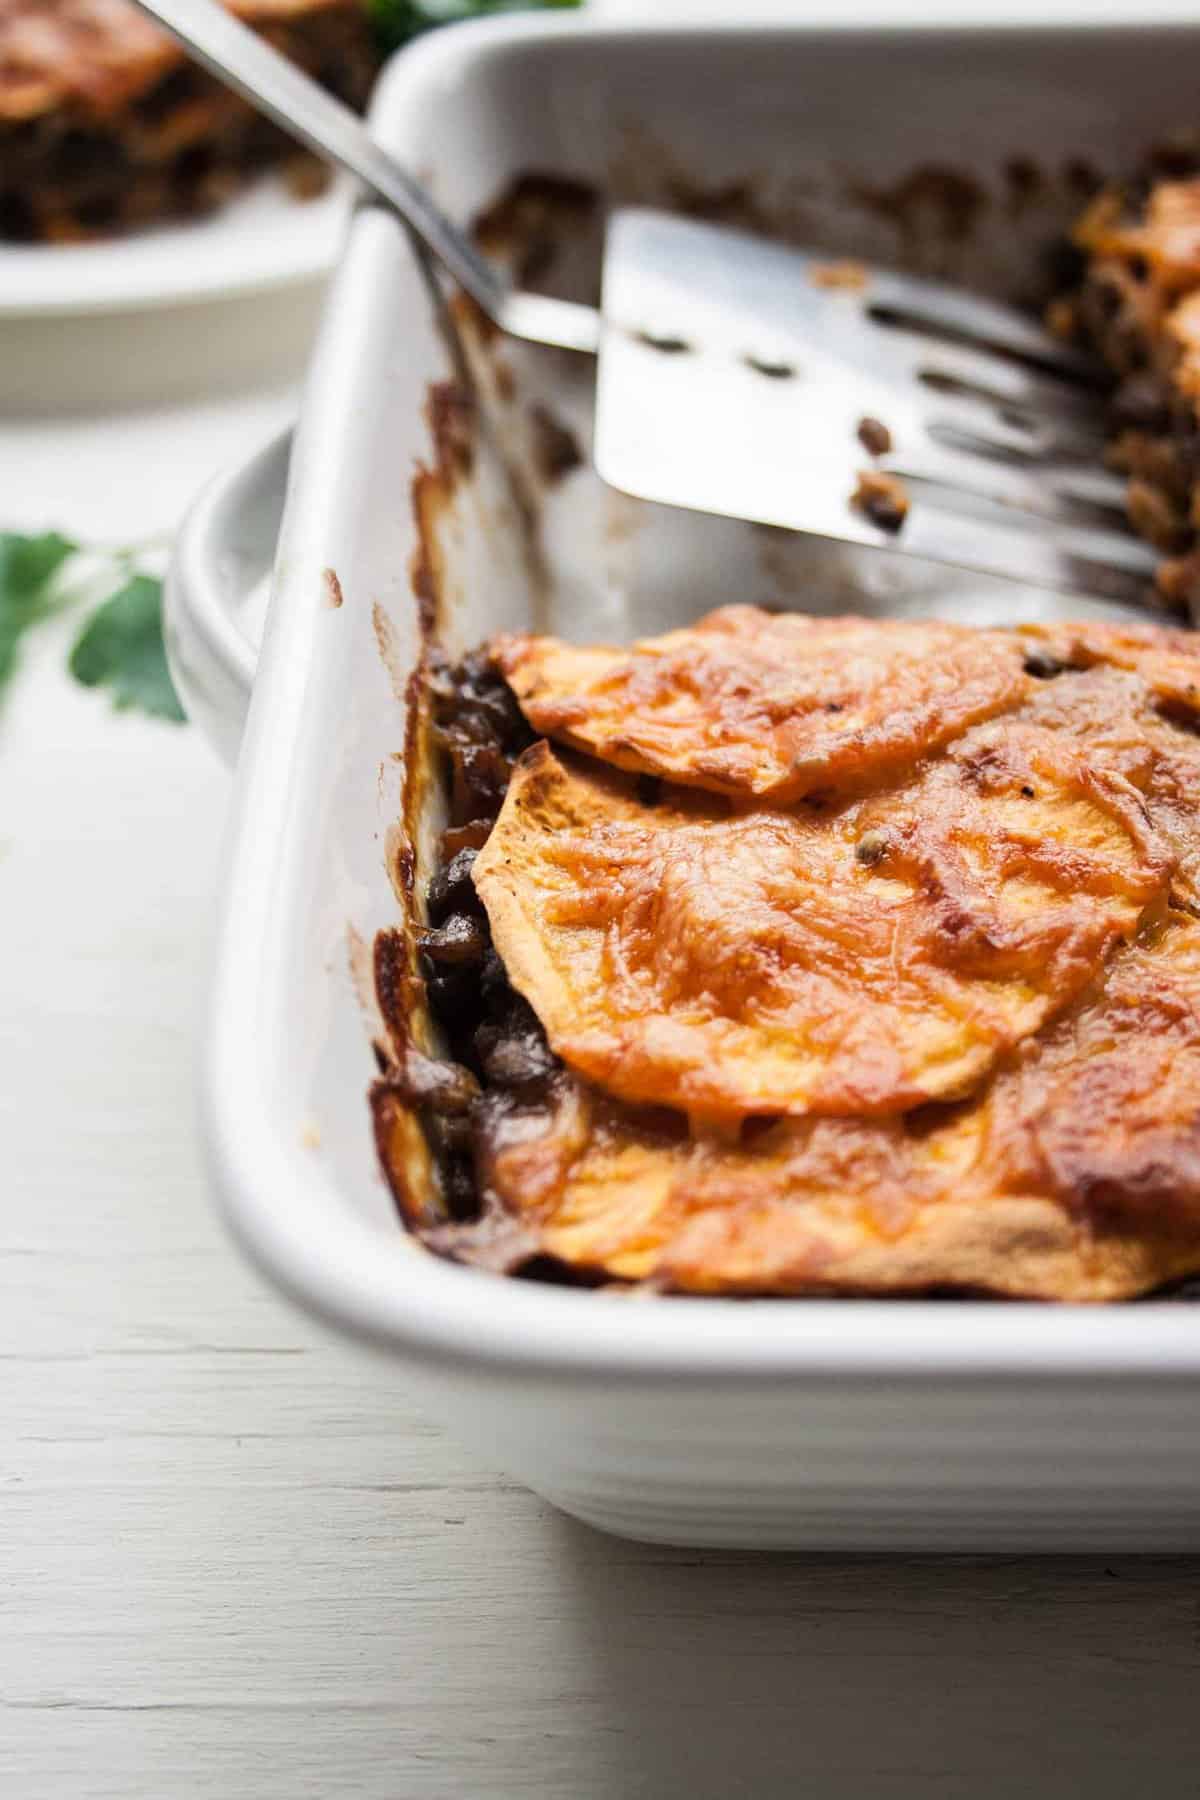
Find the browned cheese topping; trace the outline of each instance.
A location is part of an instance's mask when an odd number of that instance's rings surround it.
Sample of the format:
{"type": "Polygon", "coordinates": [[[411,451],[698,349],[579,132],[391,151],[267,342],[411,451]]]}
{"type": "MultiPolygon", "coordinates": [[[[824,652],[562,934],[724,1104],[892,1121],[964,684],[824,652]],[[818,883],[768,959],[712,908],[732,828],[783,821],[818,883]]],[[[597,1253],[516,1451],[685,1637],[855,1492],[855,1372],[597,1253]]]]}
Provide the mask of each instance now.
{"type": "MultiPolygon", "coordinates": [[[[107,234],[151,219],[200,211],[222,202],[254,169],[284,160],[296,192],[315,192],[322,184],[321,170],[241,99],[187,59],[181,47],[128,0],[0,0],[0,238],[65,241],[107,234]]],[[[356,106],[365,101],[377,62],[366,0],[225,0],[225,5],[323,84],[356,106]]]]}
{"type": "Polygon", "coordinates": [[[731,606],[712,613],[691,627],[626,647],[574,647],[551,638],[505,637],[494,646],[496,660],[534,729],[615,767],[721,793],[789,803],[834,787],[874,781],[941,747],[972,725],[1006,709],[1024,692],[1021,647],[1009,636],[940,623],[768,613],[752,606],[731,606]]]}
{"type": "Polygon", "coordinates": [[[628,1110],[573,1080],[564,1081],[553,1110],[497,1133],[487,1146],[486,1181],[507,1208],[526,1220],[542,1249],[567,1263],[696,1293],[912,1293],[932,1288],[1084,1301],[1124,1298],[1200,1268],[1200,926],[1174,916],[1116,962],[1109,979],[1013,1060],[972,1103],[881,1121],[841,1118],[782,1120],[731,1145],[716,1137],[690,1137],[672,1117],[628,1110]]]}
{"type": "MultiPolygon", "coordinates": [[[[77,103],[98,117],[124,105],[165,70],[185,63],[184,51],[129,0],[0,0],[0,119],[32,118],[66,102],[77,103]]],[[[293,23],[308,14],[332,11],[331,0],[223,0],[230,10],[258,27],[293,23]]]]}
{"type": "Polygon", "coordinates": [[[812,811],[743,810],[671,793],[649,808],[629,779],[571,767],[542,742],[518,764],[504,809],[473,871],[508,977],[538,1013],[554,1050],[576,1071],[624,1099],[674,1105],[696,1116],[736,1124],[750,1115],[897,1112],[934,1098],[959,1095],[1093,977],[1118,939],[1135,931],[1145,907],[1163,893],[1171,860],[1146,829],[1137,796],[1121,778],[1090,769],[1051,733],[1008,721],[979,727],[912,779],[886,793],[812,811]]]}
{"type": "MultiPolygon", "coordinates": [[[[454,804],[479,822],[451,826],[426,945],[440,984],[459,983],[450,1036],[466,1077],[438,1103],[460,1159],[469,1155],[474,1198],[425,1235],[443,1252],[505,1268],[545,1262],[582,1280],[646,1281],[671,1291],[750,1294],[960,1292],[1078,1300],[1126,1298],[1200,1269],[1200,650],[1187,632],[1082,624],[981,632],[946,625],[780,616],[740,606],[623,650],[531,638],[497,640],[490,653],[540,740],[526,749],[474,662],[463,702],[472,718],[486,702],[499,719],[487,795],[454,804]]],[[[413,1104],[432,1086],[423,1065],[400,1082],[413,1104]]]]}

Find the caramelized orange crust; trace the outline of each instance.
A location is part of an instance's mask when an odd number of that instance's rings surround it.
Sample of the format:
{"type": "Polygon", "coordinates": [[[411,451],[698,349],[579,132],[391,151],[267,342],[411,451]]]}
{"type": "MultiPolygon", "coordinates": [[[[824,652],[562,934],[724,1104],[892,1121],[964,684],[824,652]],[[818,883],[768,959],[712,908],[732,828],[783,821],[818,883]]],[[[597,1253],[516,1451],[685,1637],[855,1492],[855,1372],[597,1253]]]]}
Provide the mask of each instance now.
{"type": "MultiPolygon", "coordinates": [[[[32,120],[66,104],[83,109],[93,117],[105,117],[129,104],[166,71],[184,64],[186,55],[177,43],[129,0],[0,0],[0,120],[32,120]]],[[[262,29],[277,23],[290,24],[307,14],[331,11],[335,0],[222,0],[229,10],[262,29]]]]}
{"type": "MultiPolygon", "coordinates": [[[[1196,672],[1195,654],[1185,662],[1181,657],[1167,675],[1143,665],[1121,666],[1118,661],[1065,670],[1056,678],[1041,684],[1020,715],[1070,738],[1089,764],[1120,776],[1140,793],[1152,829],[1169,848],[1175,863],[1170,885],[1173,902],[1200,913],[1200,736],[1189,724],[1193,706],[1179,703],[1196,672]]],[[[1068,655],[1079,650],[1079,640],[1063,637],[1057,647],[1068,655]]],[[[1122,633],[1113,648],[1118,659],[1127,653],[1122,633]]]]}
{"type": "Polygon", "coordinates": [[[731,606],[712,613],[692,627],[623,647],[578,648],[547,637],[503,637],[493,646],[496,658],[533,728],[619,768],[721,793],[766,798],[785,804],[830,787],[878,780],[943,747],[971,725],[1010,707],[1025,689],[1020,646],[1009,633],[983,632],[946,623],[777,615],[749,606],[731,606]]]}
{"type": "MultiPolygon", "coordinates": [[[[0,0],[0,239],[70,241],[114,232],[163,217],[187,216],[221,204],[261,167],[283,162],[296,193],[313,193],[323,185],[324,172],[241,99],[187,59],[181,47],[128,0],[0,0]]],[[[224,0],[228,8],[325,86],[356,107],[365,101],[378,59],[366,0],[224,0]]]]}
{"type": "Polygon", "coordinates": [[[567,1066],[626,1100],[672,1104],[695,1117],[733,1119],[759,1113],[879,1113],[967,1091],[1001,1052],[1035,1030],[1088,982],[1119,938],[1133,935],[1145,906],[1164,895],[1173,860],[1147,830],[1138,794],[1122,777],[1093,770],[1058,736],[1029,723],[995,722],[969,732],[949,753],[895,790],[819,811],[742,810],[676,789],[649,805],[629,777],[565,763],[541,742],[518,763],[496,826],[473,872],[509,979],[531,1003],[567,1066]]]}
{"type": "Polygon", "coordinates": [[[1073,233],[1086,265],[1077,293],[1054,302],[1051,318],[1062,330],[1087,342],[1119,379],[1111,407],[1113,435],[1108,454],[1111,466],[1130,477],[1126,510],[1134,528],[1165,554],[1155,577],[1161,600],[1186,617],[1200,604],[1200,459],[1200,186],[1197,143],[1177,145],[1169,159],[1178,178],[1166,179],[1153,166],[1130,183],[1106,188],[1091,203],[1073,233]]]}
{"type": "Polygon", "coordinates": [[[1200,284],[1200,180],[1193,178],[1172,181],[1162,180],[1152,187],[1141,209],[1131,207],[1120,187],[1108,187],[1095,197],[1077,224],[1074,235],[1078,246],[1092,257],[1116,259],[1124,263],[1141,262],[1143,282],[1148,282],[1167,301],[1200,284]]]}
{"type": "Polygon", "coordinates": [[[1014,1296],[1091,1302],[1127,1297],[1200,1268],[1200,925],[1174,915],[1113,963],[1092,991],[1004,1067],[976,1099],[955,1107],[926,1107],[899,1119],[790,1119],[744,1130],[739,1143],[690,1134],[670,1112],[635,1111],[564,1075],[552,1112],[508,1110],[489,1133],[483,1175],[488,1194],[519,1224],[524,1242],[576,1269],[708,1293],[900,1293],[945,1287],[1014,1296]]]}
{"type": "MultiPolygon", "coordinates": [[[[388,1166],[421,1156],[397,1126],[438,1087],[427,1142],[458,1158],[439,1223],[428,1185],[413,1227],[444,1252],[498,1268],[548,1261],[584,1280],[646,1281],[679,1292],[744,1294],[887,1294],[937,1290],[1085,1301],[1123,1299],[1200,1270],[1200,653],[1189,632],[1083,623],[994,631],[789,619],[735,607],[628,654],[508,638],[492,648],[530,722],[557,737],[526,749],[505,688],[488,689],[479,657],[437,692],[457,755],[490,756],[494,782],[471,814],[459,778],[427,952],[441,1019],[459,1058],[433,1086],[399,1067],[385,1088],[396,1117],[376,1117],[388,1166]],[[715,787],[707,752],[716,743],[735,753],[715,787]],[[808,770],[799,793],[771,786],[785,766],[808,770]]],[[[398,1196],[419,1189],[392,1171],[398,1196]]]]}

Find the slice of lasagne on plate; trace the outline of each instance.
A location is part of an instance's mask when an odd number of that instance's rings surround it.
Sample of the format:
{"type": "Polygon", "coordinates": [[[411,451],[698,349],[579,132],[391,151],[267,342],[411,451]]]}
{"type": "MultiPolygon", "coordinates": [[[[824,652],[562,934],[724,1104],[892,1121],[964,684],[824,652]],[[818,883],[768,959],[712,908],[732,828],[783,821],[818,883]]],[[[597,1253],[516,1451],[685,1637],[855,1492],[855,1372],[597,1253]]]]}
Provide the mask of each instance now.
{"type": "MultiPolygon", "coordinates": [[[[300,187],[314,191],[323,181],[321,169],[234,94],[188,60],[180,47],[126,0],[0,0],[0,239],[63,242],[108,235],[137,224],[206,211],[227,198],[263,166],[284,163],[300,187]]],[[[377,62],[365,0],[226,0],[230,7],[278,48],[342,98],[360,107],[366,98],[377,62]]]]}

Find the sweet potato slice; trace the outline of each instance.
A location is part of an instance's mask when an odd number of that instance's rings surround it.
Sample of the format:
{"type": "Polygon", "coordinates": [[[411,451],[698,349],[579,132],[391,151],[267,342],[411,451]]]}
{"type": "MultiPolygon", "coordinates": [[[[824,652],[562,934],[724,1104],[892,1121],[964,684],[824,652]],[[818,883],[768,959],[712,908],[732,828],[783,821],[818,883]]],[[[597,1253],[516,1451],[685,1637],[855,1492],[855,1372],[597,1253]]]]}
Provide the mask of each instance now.
{"type": "Polygon", "coordinates": [[[1132,938],[1148,906],[1164,903],[1174,858],[1146,824],[1140,795],[1123,777],[1094,769],[1060,735],[1027,723],[997,721],[980,727],[898,789],[819,810],[746,809],[678,788],[650,797],[630,777],[558,756],[542,742],[518,762],[496,827],[474,865],[474,878],[508,977],[538,1013],[553,1049],[579,1074],[625,1101],[666,1104],[711,1123],[756,1114],[885,1114],[968,1092],[1004,1052],[1038,1029],[1091,981],[1119,940],[1132,938]]]}
{"type": "MultiPolygon", "coordinates": [[[[523,1243],[593,1276],[646,1280],[680,1291],[720,1294],[889,1294],[943,1289],[1056,1300],[1103,1301],[1129,1297],[1200,1269],[1200,925],[1174,914],[1111,964],[1107,974],[970,1102],[882,1120],[806,1118],[751,1125],[736,1142],[690,1133],[677,1115],[629,1108],[565,1074],[551,1109],[496,1116],[484,1136],[481,1170],[491,1203],[523,1228],[523,1243]]],[[[471,1229],[460,1234],[454,1253],[473,1257],[471,1229]]]]}
{"type": "Polygon", "coordinates": [[[692,627],[622,648],[578,648],[545,636],[496,639],[492,652],[535,730],[622,769],[716,792],[789,803],[817,792],[860,788],[905,768],[949,743],[968,728],[1016,703],[1028,687],[1019,642],[1008,632],[984,632],[946,623],[772,614],[749,605],[716,610],[692,627]]]}

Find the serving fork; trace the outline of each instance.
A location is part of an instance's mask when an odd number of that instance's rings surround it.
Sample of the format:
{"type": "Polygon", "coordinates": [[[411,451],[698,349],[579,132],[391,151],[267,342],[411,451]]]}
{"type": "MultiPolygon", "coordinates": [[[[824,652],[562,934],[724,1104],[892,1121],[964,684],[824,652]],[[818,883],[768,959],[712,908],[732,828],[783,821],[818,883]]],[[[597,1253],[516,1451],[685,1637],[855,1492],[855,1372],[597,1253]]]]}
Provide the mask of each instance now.
{"type": "Polygon", "coordinates": [[[1125,481],[1103,467],[1105,378],[1096,364],[1018,311],[943,284],[858,264],[844,265],[764,239],[650,208],[617,209],[607,221],[600,308],[515,288],[398,165],[353,113],[213,0],[137,0],[201,63],[299,141],[356,177],[372,198],[390,207],[501,331],[522,339],[598,356],[593,462],[605,482],[641,499],[744,519],[1115,601],[1141,603],[1149,599],[1155,556],[1128,528],[1125,481]]]}

